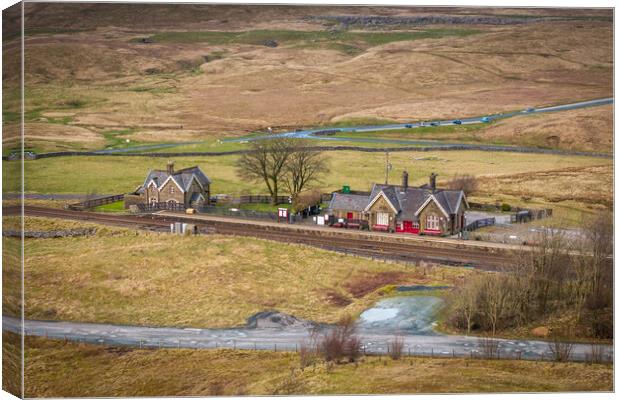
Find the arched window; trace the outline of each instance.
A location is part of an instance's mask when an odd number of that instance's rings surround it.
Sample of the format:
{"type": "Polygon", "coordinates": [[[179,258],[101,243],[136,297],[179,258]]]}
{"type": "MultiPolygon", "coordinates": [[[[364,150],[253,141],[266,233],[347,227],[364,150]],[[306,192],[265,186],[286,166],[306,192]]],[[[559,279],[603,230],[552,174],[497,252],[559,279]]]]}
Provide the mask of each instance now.
{"type": "Polygon", "coordinates": [[[177,203],[175,200],[168,200],[168,202],[167,203],[170,208],[172,208],[176,207],[177,203]]]}
{"type": "Polygon", "coordinates": [[[157,198],[153,197],[150,200],[150,204],[153,206],[157,205],[158,201],[157,202],[157,198]]]}
{"type": "Polygon", "coordinates": [[[170,189],[169,190],[170,194],[174,194],[175,190],[174,185],[170,185],[170,189]]]}
{"type": "Polygon", "coordinates": [[[433,230],[439,230],[439,217],[433,214],[431,214],[427,216],[426,221],[426,229],[433,230]]]}

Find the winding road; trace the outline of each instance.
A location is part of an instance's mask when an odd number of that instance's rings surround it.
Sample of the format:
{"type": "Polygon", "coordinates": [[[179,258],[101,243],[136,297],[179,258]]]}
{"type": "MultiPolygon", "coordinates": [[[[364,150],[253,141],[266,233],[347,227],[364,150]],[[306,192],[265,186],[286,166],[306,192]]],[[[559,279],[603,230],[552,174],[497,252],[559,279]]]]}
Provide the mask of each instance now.
{"type": "MultiPolygon", "coordinates": [[[[414,122],[409,123],[350,127],[325,127],[307,130],[303,130],[273,134],[248,138],[239,138],[222,140],[228,142],[239,142],[260,140],[278,137],[285,137],[303,139],[311,139],[333,141],[366,142],[401,144],[434,145],[439,146],[452,146],[456,145],[463,146],[463,143],[452,143],[424,140],[404,140],[332,137],[328,135],[321,135],[320,132],[331,131],[335,131],[339,133],[356,133],[380,131],[410,129],[430,126],[431,122],[414,122]]],[[[455,125],[455,121],[459,120],[461,125],[484,123],[492,121],[516,116],[565,111],[583,108],[613,104],[613,98],[605,98],[548,107],[532,108],[521,111],[517,111],[462,119],[454,118],[447,120],[438,120],[432,122],[438,126],[446,126],[455,125]]],[[[481,145],[475,145],[477,148],[481,145]]]]}
{"type": "MultiPolygon", "coordinates": [[[[316,134],[325,131],[335,131],[339,133],[357,133],[418,128],[424,126],[430,126],[430,122],[413,122],[409,123],[348,127],[324,127],[305,130],[299,130],[274,134],[268,134],[260,136],[223,139],[222,142],[238,143],[282,137],[319,140],[335,142],[352,142],[375,143],[399,145],[425,146],[429,149],[459,150],[478,149],[496,151],[546,152],[560,154],[571,153],[578,155],[598,155],[587,153],[573,152],[512,146],[499,146],[426,140],[408,140],[371,138],[338,137],[316,134]]],[[[524,115],[547,113],[613,104],[614,98],[604,98],[553,106],[532,108],[524,110],[476,117],[460,118],[456,117],[451,119],[433,121],[439,126],[446,126],[455,125],[454,121],[459,120],[463,125],[490,122],[495,120],[524,115]]],[[[95,155],[120,155],[125,154],[129,155],[133,153],[203,143],[199,141],[191,141],[137,146],[118,149],[107,149],[90,152],[95,155]]],[[[176,155],[181,156],[185,153],[174,153],[176,155]]],[[[211,155],[223,155],[219,153],[211,155]]],[[[165,154],[169,156],[173,154],[165,154]]]]}

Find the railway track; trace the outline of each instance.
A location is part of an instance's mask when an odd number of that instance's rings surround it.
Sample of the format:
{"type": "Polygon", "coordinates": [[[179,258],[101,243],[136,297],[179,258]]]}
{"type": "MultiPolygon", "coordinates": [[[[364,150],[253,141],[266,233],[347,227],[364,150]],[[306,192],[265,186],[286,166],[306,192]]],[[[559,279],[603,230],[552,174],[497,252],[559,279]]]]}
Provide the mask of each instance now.
{"type": "MultiPolygon", "coordinates": [[[[201,232],[259,238],[289,243],[302,244],[339,252],[373,258],[409,262],[427,261],[451,265],[465,265],[494,271],[501,268],[512,259],[513,252],[508,249],[470,245],[460,242],[458,244],[446,242],[431,243],[422,241],[398,241],[382,240],[364,235],[355,235],[350,232],[324,231],[293,229],[289,227],[276,227],[249,223],[237,220],[224,221],[220,220],[209,220],[169,215],[147,215],[141,216],[119,215],[108,215],[99,213],[26,206],[24,215],[85,221],[130,228],[161,231],[168,231],[172,222],[190,222],[196,225],[201,232]]],[[[4,215],[19,215],[20,207],[7,207],[3,209],[4,215]]]]}

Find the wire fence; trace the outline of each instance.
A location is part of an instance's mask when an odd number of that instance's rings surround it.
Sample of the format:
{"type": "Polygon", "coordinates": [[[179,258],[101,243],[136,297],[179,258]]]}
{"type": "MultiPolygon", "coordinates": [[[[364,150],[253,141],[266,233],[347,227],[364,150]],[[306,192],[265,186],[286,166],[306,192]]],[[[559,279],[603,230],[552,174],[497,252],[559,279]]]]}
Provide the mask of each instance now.
{"type": "MultiPolygon", "coordinates": [[[[132,338],[105,337],[94,335],[67,335],[46,332],[41,336],[39,331],[36,335],[48,338],[107,347],[131,347],[141,349],[203,349],[208,350],[226,349],[300,353],[308,350],[303,341],[270,341],[244,339],[240,340],[234,339],[211,340],[199,339],[186,339],[132,338]]],[[[399,350],[399,355],[411,357],[469,359],[488,360],[492,359],[506,360],[558,361],[551,345],[543,351],[537,350],[506,349],[496,346],[491,352],[482,338],[478,343],[472,342],[467,346],[450,347],[445,345],[437,347],[417,344],[413,345],[405,344],[399,350]]],[[[613,352],[593,347],[601,345],[593,345],[592,350],[588,352],[573,352],[565,361],[583,362],[605,364],[613,363],[613,352]]],[[[371,345],[361,345],[359,349],[360,355],[369,356],[390,356],[393,352],[392,341],[376,342],[371,345]]],[[[320,353],[315,347],[312,351],[320,353]]]]}

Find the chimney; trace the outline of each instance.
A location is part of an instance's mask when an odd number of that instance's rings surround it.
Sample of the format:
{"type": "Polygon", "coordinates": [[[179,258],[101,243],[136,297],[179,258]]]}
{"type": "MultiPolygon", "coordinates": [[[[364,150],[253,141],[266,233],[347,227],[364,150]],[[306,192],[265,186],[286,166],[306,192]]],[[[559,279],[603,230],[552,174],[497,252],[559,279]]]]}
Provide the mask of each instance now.
{"type": "Polygon", "coordinates": [[[436,181],[437,173],[436,175],[433,171],[430,175],[429,180],[429,186],[430,190],[434,192],[436,189],[436,181]]]}
{"type": "Polygon", "coordinates": [[[168,175],[173,175],[174,173],[174,162],[172,161],[168,161],[167,166],[167,171],[168,175]]]}
{"type": "Polygon", "coordinates": [[[403,171],[402,176],[402,187],[403,191],[406,191],[408,187],[408,173],[407,171],[403,171]]]}

